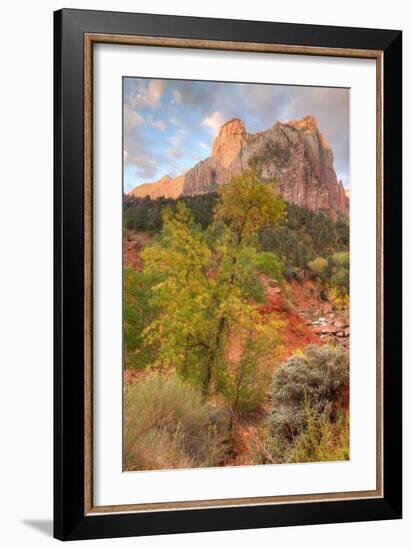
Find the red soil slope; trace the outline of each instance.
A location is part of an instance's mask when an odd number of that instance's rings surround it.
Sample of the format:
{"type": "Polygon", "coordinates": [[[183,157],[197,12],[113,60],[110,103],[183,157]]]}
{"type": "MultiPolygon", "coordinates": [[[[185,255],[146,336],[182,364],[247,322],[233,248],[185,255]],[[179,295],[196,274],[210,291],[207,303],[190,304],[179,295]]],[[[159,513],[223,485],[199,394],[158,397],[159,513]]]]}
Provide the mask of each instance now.
{"type": "Polygon", "coordinates": [[[282,321],[286,321],[286,326],[280,330],[282,340],[286,350],[282,357],[284,359],[293,353],[296,349],[304,350],[308,344],[319,344],[319,337],[312,328],[298,312],[294,305],[296,298],[293,292],[290,299],[286,298],[280,287],[272,285],[270,282],[267,286],[267,302],[260,310],[263,315],[276,313],[282,321]]]}

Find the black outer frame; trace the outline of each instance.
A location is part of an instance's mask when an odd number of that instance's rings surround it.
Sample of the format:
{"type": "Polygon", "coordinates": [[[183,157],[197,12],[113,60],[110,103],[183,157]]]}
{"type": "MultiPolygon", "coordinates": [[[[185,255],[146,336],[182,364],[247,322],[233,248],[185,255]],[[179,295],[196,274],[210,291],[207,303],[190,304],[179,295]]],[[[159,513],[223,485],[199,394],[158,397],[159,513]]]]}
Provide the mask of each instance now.
{"type": "Polygon", "coordinates": [[[61,540],[68,540],[270,527],[390,519],[399,519],[402,513],[402,366],[401,298],[402,294],[402,31],[323,26],[126,13],[64,9],[54,13],[54,321],[54,536],[61,540]],[[384,52],[383,106],[384,166],[384,418],[384,497],[380,498],[183,510],[94,515],[84,516],[84,272],[84,90],[83,39],[84,33],[116,34],[249,42],[375,50],[384,52]]]}

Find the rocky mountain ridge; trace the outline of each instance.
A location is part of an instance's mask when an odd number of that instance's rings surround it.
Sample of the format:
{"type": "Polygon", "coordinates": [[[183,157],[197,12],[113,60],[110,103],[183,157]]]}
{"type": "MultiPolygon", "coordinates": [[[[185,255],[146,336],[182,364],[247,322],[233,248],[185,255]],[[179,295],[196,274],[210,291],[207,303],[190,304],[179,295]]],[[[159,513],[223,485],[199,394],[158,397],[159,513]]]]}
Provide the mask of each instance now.
{"type": "Polygon", "coordinates": [[[289,202],[315,210],[325,210],[335,219],[339,214],[348,215],[349,199],[341,182],[337,180],[333,165],[333,153],[327,139],[318,129],[316,117],[307,116],[302,119],[283,123],[277,122],[271,127],[264,131],[252,134],[247,132],[243,122],[237,118],[227,121],[221,128],[213,143],[211,156],[197,163],[189,170],[173,179],[166,175],[157,181],[137,186],[128,194],[139,197],[149,196],[152,200],[160,197],[175,198],[185,195],[198,195],[215,191],[218,186],[228,183],[232,177],[240,174],[248,167],[251,160],[258,157],[263,181],[269,181],[275,178],[277,182],[277,191],[289,202]]]}

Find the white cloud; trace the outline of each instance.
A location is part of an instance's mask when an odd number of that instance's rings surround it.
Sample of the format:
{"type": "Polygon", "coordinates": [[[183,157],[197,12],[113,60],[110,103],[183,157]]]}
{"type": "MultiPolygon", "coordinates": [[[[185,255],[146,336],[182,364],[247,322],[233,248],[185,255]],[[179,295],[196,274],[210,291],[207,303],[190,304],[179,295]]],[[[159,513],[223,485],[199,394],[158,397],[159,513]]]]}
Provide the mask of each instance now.
{"type": "Polygon", "coordinates": [[[170,158],[174,158],[175,159],[180,158],[183,156],[183,152],[177,147],[173,147],[168,149],[167,153],[170,158]]]}
{"type": "Polygon", "coordinates": [[[165,122],[161,120],[157,120],[152,122],[152,126],[163,132],[165,131],[166,127],[166,126],[165,122]]]}
{"type": "Polygon", "coordinates": [[[181,103],[182,99],[182,95],[180,91],[176,89],[173,89],[172,93],[174,102],[179,103],[181,103]]]}
{"type": "Polygon", "coordinates": [[[159,106],[166,86],[166,80],[151,79],[148,84],[142,81],[139,82],[136,92],[129,95],[128,100],[130,106],[134,109],[141,107],[147,107],[154,108],[159,106]]]}
{"type": "Polygon", "coordinates": [[[133,131],[137,126],[143,122],[143,117],[138,113],[126,105],[125,107],[124,114],[125,133],[129,133],[133,131]]]}
{"type": "Polygon", "coordinates": [[[143,154],[136,154],[134,155],[128,154],[128,164],[136,167],[136,177],[146,178],[150,181],[157,173],[158,166],[155,159],[151,158],[145,151],[143,154]]]}
{"type": "Polygon", "coordinates": [[[178,128],[185,130],[190,129],[190,128],[183,118],[180,119],[175,116],[171,116],[168,118],[168,122],[169,122],[178,128]]]}
{"type": "Polygon", "coordinates": [[[180,129],[172,136],[168,138],[168,140],[174,148],[175,147],[179,147],[182,143],[184,139],[185,135],[185,131],[182,129],[180,129]]]}
{"type": "Polygon", "coordinates": [[[148,88],[147,99],[147,104],[151,107],[155,107],[159,106],[166,84],[164,80],[151,80],[148,88]]]}
{"type": "Polygon", "coordinates": [[[208,128],[214,138],[216,136],[221,127],[224,123],[226,119],[224,117],[219,111],[215,111],[212,115],[208,116],[205,117],[202,121],[202,125],[208,128]]]}

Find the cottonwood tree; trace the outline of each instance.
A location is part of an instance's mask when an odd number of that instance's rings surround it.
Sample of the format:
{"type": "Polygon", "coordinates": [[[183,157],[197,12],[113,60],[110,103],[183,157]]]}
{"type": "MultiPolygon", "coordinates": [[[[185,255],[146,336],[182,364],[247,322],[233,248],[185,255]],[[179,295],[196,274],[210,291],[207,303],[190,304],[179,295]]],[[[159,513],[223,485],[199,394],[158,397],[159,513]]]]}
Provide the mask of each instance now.
{"type": "Polygon", "coordinates": [[[245,342],[250,341],[253,332],[270,335],[269,341],[279,343],[273,337],[279,325],[274,320],[266,319],[263,324],[254,300],[262,296],[259,272],[279,279],[282,274],[282,265],[275,255],[268,253],[259,253],[255,246],[256,235],[260,229],[277,223],[284,215],[284,202],[275,192],[273,185],[261,182],[255,166],[220,189],[212,227],[206,232],[194,223],[193,216],[183,203],[178,203],[176,210],[166,209],[163,214],[163,229],[157,242],[143,250],[144,271],[147,275],[160,277],[160,282],[153,288],[154,304],[162,313],[144,330],[148,345],[155,345],[159,348],[156,365],[163,368],[174,368],[184,378],[200,386],[205,396],[214,391],[224,394],[229,386],[233,387],[233,379],[238,382],[237,402],[242,381],[250,378],[251,357],[256,355],[245,349],[248,358],[238,362],[238,368],[247,365],[248,376],[235,376],[240,372],[229,369],[227,346],[229,335],[236,328],[246,335],[245,342]]]}

